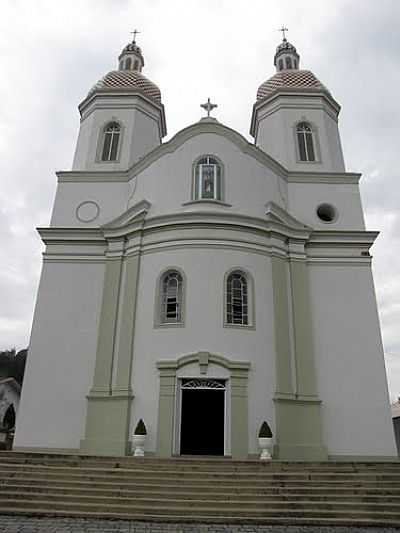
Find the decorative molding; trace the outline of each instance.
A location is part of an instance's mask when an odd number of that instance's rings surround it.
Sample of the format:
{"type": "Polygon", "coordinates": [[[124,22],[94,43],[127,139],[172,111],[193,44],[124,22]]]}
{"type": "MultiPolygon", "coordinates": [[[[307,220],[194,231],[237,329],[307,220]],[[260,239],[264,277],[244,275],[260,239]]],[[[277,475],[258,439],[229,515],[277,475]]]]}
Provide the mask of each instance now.
{"type": "Polygon", "coordinates": [[[267,168],[271,170],[278,176],[287,182],[306,183],[357,183],[361,174],[349,173],[303,172],[291,172],[259,148],[249,142],[239,133],[216,121],[200,121],[181,130],[167,142],[155,148],[125,171],[60,171],[56,173],[59,182],[127,182],[134,178],[163,156],[174,152],[190,139],[200,134],[214,134],[219,135],[229,140],[244,153],[252,157],[267,168]]]}
{"type": "Polygon", "coordinates": [[[218,366],[221,366],[226,369],[231,371],[235,370],[242,371],[247,371],[251,368],[251,363],[247,361],[241,361],[231,360],[221,355],[209,353],[210,352],[198,352],[179,357],[175,360],[161,360],[157,362],[157,369],[161,372],[166,372],[175,371],[187,365],[203,361],[204,353],[208,354],[208,364],[212,363],[218,366]]]}
{"type": "Polygon", "coordinates": [[[81,202],[77,207],[75,213],[76,213],[76,217],[79,221],[84,223],[88,223],[92,222],[98,218],[100,212],[100,208],[97,202],[96,202],[92,200],[88,200],[81,202]],[[83,211],[84,213],[85,208],[90,206],[94,208],[94,210],[93,214],[88,217],[84,215],[83,211]]]}

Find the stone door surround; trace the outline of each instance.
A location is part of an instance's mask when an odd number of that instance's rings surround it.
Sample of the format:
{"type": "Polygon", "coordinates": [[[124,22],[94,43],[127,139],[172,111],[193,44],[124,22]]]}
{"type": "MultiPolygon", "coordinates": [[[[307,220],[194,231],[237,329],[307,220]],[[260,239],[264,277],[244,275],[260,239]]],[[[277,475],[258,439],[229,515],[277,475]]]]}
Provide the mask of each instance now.
{"type": "Polygon", "coordinates": [[[229,371],[229,376],[231,396],[231,454],[233,459],[244,459],[248,457],[248,374],[250,367],[250,362],[230,360],[220,355],[212,354],[208,352],[200,352],[183,356],[175,360],[164,360],[156,362],[160,377],[159,402],[157,436],[157,455],[161,457],[171,457],[173,453],[173,445],[177,383],[177,371],[188,364],[199,363],[199,374],[206,375],[209,364],[221,366],[229,371]]]}

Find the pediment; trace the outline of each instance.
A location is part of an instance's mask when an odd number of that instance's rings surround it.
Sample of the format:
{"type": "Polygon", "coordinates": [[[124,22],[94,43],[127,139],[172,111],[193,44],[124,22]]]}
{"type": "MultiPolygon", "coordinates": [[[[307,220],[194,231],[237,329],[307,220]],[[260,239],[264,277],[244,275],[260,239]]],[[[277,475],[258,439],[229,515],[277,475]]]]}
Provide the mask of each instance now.
{"type": "Polygon", "coordinates": [[[275,203],[271,201],[266,204],[266,219],[268,222],[278,224],[299,231],[305,231],[310,232],[314,229],[304,224],[291,215],[284,209],[275,203]]]}
{"type": "Polygon", "coordinates": [[[136,163],[127,171],[130,180],[142,172],[149,166],[165,155],[173,153],[178,149],[186,142],[194,137],[205,134],[212,134],[219,135],[228,140],[244,153],[252,157],[256,160],[281,177],[287,180],[288,172],[284,167],[274,159],[258,148],[249,142],[240,134],[234,130],[220,123],[214,119],[209,119],[205,118],[196,123],[189,126],[180,131],[167,142],[159,146],[136,163]]]}
{"type": "Polygon", "coordinates": [[[145,218],[151,208],[151,204],[148,200],[143,199],[132,206],[123,213],[117,217],[101,227],[106,237],[114,237],[121,236],[130,232],[137,228],[139,226],[143,225],[145,218]]]}

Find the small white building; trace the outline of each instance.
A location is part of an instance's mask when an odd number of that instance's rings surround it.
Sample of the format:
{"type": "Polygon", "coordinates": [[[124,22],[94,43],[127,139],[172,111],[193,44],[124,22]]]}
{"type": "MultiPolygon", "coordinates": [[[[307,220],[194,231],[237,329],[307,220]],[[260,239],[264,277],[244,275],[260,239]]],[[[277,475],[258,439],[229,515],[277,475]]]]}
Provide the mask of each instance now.
{"type": "Polygon", "coordinates": [[[259,87],[251,118],[252,145],[240,134],[208,115],[163,143],[167,125],[160,90],[141,73],[145,61],[135,41],[126,46],[119,57],[119,68],[100,79],[80,105],[81,123],[72,171],[57,172],[58,186],[50,228],[38,229],[46,246],[14,446],[20,450],[47,450],[122,455],[130,453],[131,434],[138,420],[143,418],[148,430],[146,453],[160,456],[208,454],[246,458],[258,452],[257,433],[265,419],[273,430],[276,460],[390,459],[396,456],[369,250],[378,233],[366,230],[358,185],[360,174],[346,172],[338,128],[339,103],[311,71],[299,69],[300,58],[294,46],[284,39],[275,53],[276,73],[259,87]]]}
{"type": "Polygon", "coordinates": [[[0,429],[14,429],[16,416],[18,411],[21,392],[21,387],[15,379],[10,377],[0,379],[0,429]]]}

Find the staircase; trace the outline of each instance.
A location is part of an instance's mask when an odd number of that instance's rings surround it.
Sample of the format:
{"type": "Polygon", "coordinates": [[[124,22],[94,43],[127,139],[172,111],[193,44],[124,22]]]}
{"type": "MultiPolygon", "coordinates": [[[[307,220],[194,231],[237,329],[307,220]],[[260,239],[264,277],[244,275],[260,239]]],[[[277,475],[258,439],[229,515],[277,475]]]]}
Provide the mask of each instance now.
{"type": "Polygon", "coordinates": [[[9,452],[0,452],[0,514],[13,514],[125,519],[151,521],[260,524],[283,524],[400,526],[400,463],[261,463],[257,461],[232,461],[225,459],[197,459],[187,458],[169,459],[123,457],[119,458],[9,452]]]}

